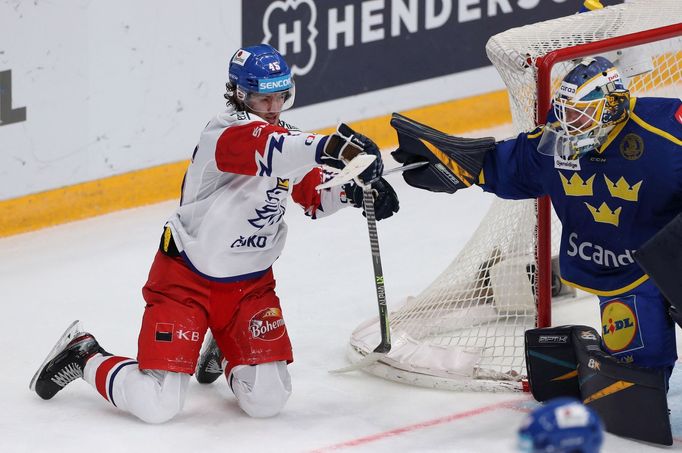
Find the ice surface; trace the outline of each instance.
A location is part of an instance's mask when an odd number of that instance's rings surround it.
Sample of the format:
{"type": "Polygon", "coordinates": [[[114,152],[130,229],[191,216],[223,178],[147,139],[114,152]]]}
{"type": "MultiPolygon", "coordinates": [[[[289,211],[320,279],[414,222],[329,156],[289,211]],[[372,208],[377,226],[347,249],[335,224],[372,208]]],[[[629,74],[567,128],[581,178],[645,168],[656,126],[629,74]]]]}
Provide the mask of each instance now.
{"type": "MultiPolygon", "coordinates": [[[[294,392],[283,413],[273,419],[250,419],[240,411],[224,380],[203,387],[192,379],[184,411],[171,422],[158,426],[148,425],[108,404],[84,381],[74,382],[50,401],[43,401],[27,389],[30,378],[60,334],[73,319],[80,319],[108,351],[133,357],[144,304],[140,292],[155,252],[164,220],[173,210],[174,202],[165,202],[0,240],[0,285],[4,315],[0,347],[2,362],[0,377],[0,452],[189,452],[200,451],[281,452],[345,450],[363,452],[444,451],[493,453],[515,451],[515,433],[524,415],[534,404],[529,395],[462,393],[416,388],[389,382],[361,372],[333,376],[327,371],[345,365],[345,349],[352,329],[377,313],[366,223],[359,210],[349,208],[329,218],[311,222],[293,202],[286,215],[291,230],[285,251],[275,266],[279,294],[296,358],[290,368],[294,392]]],[[[402,200],[399,214],[378,224],[388,303],[416,294],[444,269],[468,238],[493,198],[476,187],[453,195],[427,193],[406,186],[399,175],[390,177],[402,200]]],[[[555,310],[555,323],[599,324],[597,302],[590,297],[560,303],[555,310]]],[[[670,397],[675,438],[674,450],[682,450],[682,428],[679,375],[674,376],[670,397]]],[[[604,452],[661,451],[656,447],[607,435],[604,452]]]]}

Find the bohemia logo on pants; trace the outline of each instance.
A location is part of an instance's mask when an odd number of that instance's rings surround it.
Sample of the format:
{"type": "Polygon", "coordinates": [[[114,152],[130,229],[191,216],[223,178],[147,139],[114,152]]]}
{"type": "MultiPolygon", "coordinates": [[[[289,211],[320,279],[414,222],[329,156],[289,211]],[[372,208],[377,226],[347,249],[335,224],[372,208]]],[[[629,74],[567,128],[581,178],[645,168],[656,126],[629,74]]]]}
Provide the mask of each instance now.
{"type": "Polygon", "coordinates": [[[273,341],[282,337],[286,330],[284,321],[282,317],[281,310],[278,308],[267,308],[255,314],[249,322],[249,328],[252,338],[267,341],[273,341]]]}
{"type": "Polygon", "coordinates": [[[639,333],[638,322],[636,316],[636,306],[634,296],[630,296],[623,299],[613,299],[605,302],[602,311],[602,333],[604,342],[607,348],[613,353],[620,353],[644,347],[639,333]]]}

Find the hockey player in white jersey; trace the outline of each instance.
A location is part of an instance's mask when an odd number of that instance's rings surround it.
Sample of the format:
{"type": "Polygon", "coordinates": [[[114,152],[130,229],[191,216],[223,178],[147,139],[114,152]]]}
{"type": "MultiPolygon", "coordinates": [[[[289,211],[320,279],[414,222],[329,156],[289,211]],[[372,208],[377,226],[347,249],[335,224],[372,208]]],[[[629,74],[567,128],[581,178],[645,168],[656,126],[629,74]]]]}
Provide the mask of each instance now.
{"type": "Polygon", "coordinates": [[[70,326],[38,370],[29,386],[44,399],[49,399],[75,379],[82,377],[112,404],[151,424],[168,421],[182,409],[190,376],[194,371],[204,337],[209,328],[229,364],[225,374],[241,408],[252,417],[271,417],[280,412],[292,391],[287,364],[293,361],[291,345],[277,295],[271,266],[282,251],[288,230],[283,218],[290,195],[312,219],[327,216],[348,205],[361,207],[362,190],[352,183],[319,191],[315,188],[326,178],[322,165],[341,169],[358,154],[373,154],[377,159],[357,177],[361,182],[373,184],[377,220],[389,217],[399,209],[397,195],[381,175],[383,167],[379,150],[372,141],[342,124],[334,135],[303,133],[280,119],[280,113],[293,105],[295,89],[290,70],[282,56],[272,47],[264,44],[239,49],[230,60],[227,88],[227,109],[210,120],[201,135],[184,179],[180,204],[166,224],[143,294],[146,303],[138,343],[137,360],[106,353],[90,333],[83,332],[77,322],[70,326]]]}

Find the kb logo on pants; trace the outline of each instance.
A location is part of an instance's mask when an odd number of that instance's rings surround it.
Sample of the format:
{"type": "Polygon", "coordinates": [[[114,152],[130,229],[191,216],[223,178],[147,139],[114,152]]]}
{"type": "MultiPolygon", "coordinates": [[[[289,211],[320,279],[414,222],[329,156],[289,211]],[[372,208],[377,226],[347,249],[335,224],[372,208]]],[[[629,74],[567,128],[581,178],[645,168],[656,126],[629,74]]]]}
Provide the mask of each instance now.
{"type": "Polygon", "coordinates": [[[155,341],[160,342],[171,342],[175,339],[183,341],[187,341],[198,342],[200,337],[199,332],[197,331],[186,330],[181,328],[176,329],[174,323],[163,323],[156,323],[155,330],[155,341]]]}

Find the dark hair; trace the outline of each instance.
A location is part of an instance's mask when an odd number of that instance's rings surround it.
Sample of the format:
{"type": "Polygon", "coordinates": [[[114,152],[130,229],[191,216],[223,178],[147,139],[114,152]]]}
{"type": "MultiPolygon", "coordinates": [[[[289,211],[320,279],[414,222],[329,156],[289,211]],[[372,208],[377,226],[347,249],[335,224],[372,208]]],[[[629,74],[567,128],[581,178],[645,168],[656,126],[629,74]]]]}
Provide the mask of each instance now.
{"type": "Polygon", "coordinates": [[[225,85],[226,87],[226,92],[224,93],[224,97],[226,101],[227,106],[232,106],[238,110],[242,111],[246,111],[246,107],[244,103],[237,98],[236,91],[236,87],[233,83],[228,81],[225,85]]]}

